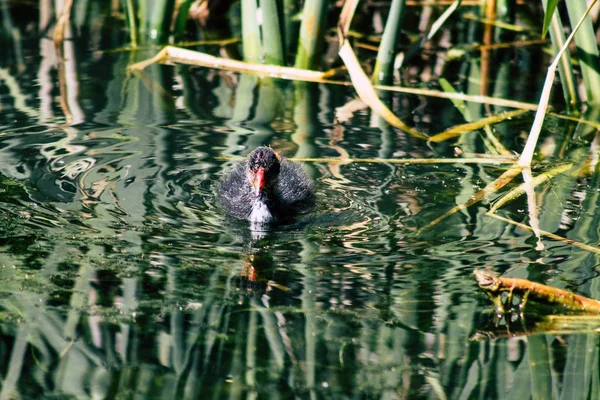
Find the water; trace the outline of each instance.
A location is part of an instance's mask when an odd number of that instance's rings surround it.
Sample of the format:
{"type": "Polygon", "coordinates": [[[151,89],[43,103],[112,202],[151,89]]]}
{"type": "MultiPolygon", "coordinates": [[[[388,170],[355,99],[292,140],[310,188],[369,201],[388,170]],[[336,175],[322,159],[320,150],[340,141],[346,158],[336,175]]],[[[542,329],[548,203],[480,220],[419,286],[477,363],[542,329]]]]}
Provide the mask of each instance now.
{"type": "MultiPolygon", "coordinates": [[[[102,53],[75,40],[75,52],[67,54],[67,66],[78,73],[69,77],[61,95],[52,53],[38,53],[52,45],[45,39],[23,43],[22,64],[16,54],[1,60],[5,83],[0,83],[0,288],[0,354],[1,398],[553,398],[597,398],[598,337],[587,324],[581,333],[523,334],[524,323],[495,327],[491,303],[477,287],[471,272],[480,267],[600,297],[595,269],[599,264],[597,254],[547,237],[540,252],[531,232],[486,216],[490,204],[482,202],[458,212],[423,232],[417,231],[503,174],[506,166],[469,164],[429,165],[321,161],[303,163],[316,185],[317,205],[313,212],[257,235],[245,223],[226,218],[214,198],[215,186],[228,167],[259,145],[267,144],[289,157],[411,158],[454,157],[454,144],[429,145],[394,129],[372,127],[369,111],[359,111],[348,123],[334,123],[334,110],[354,97],[352,89],[276,81],[259,82],[255,77],[168,66],[152,66],[144,76],[126,75],[130,53],[102,53]],[[499,337],[481,341],[471,340],[478,331],[499,337]]],[[[599,184],[595,172],[563,175],[538,188],[541,229],[595,246],[598,242],[596,205],[599,184]]],[[[462,120],[449,101],[396,97],[394,110],[428,133],[439,132],[462,120]]],[[[498,213],[519,222],[528,222],[527,201],[523,195],[498,213]]],[[[579,162],[586,159],[588,141],[567,142],[564,159],[579,162]]],[[[497,129],[501,131],[528,129],[531,115],[497,129]]],[[[507,137],[506,144],[518,149],[523,140],[507,137]]],[[[474,135],[460,146],[468,149],[475,142],[474,135]]],[[[561,130],[576,125],[555,120],[561,130]]],[[[561,139],[545,132],[547,142],[561,139]]],[[[537,167],[536,175],[552,166],[537,167]]]]}

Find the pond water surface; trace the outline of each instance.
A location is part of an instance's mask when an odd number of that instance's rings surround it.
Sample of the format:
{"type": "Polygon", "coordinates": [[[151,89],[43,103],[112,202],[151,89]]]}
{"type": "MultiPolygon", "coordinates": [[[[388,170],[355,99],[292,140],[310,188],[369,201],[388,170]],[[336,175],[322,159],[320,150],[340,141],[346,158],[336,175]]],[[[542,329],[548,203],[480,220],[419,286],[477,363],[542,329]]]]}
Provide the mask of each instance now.
{"type": "MultiPolygon", "coordinates": [[[[597,333],[523,333],[524,322],[511,331],[505,321],[495,328],[491,303],[478,288],[472,274],[477,267],[535,280],[600,298],[597,254],[558,240],[542,238],[543,250],[531,231],[487,216],[490,205],[485,201],[458,212],[422,232],[418,230],[504,173],[506,164],[445,164],[423,165],[337,161],[331,157],[367,159],[456,157],[454,143],[429,144],[376,121],[368,110],[357,111],[348,122],[335,122],[335,110],[354,97],[352,88],[271,80],[197,68],[152,65],[143,76],[127,74],[126,66],[151,54],[89,50],[79,42],[65,58],[69,73],[61,89],[50,39],[23,44],[24,53],[0,58],[0,361],[1,398],[334,398],[447,398],[451,399],[598,398],[600,382],[597,333]],[[259,145],[269,145],[289,157],[320,159],[303,162],[315,185],[318,205],[311,213],[257,235],[245,223],[227,218],[214,199],[215,186],[228,168],[259,145]],[[477,332],[490,336],[490,340],[472,340],[477,332]]],[[[590,133],[574,123],[556,120],[545,141],[565,144],[549,156],[581,163],[582,168],[537,188],[541,229],[597,247],[599,175],[584,162],[589,153],[590,133]],[[577,131],[577,140],[563,140],[558,132],[577,131]]],[[[450,101],[398,96],[392,102],[395,112],[430,134],[464,121],[450,101]]],[[[498,212],[513,221],[528,223],[527,200],[523,195],[498,212]]],[[[531,114],[500,125],[500,132],[528,131],[531,114]]],[[[521,151],[523,138],[513,134],[504,138],[508,149],[521,151]]],[[[475,152],[485,151],[474,134],[461,145],[475,152]]],[[[550,167],[546,163],[536,168],[536,174],[550,167]]]]}

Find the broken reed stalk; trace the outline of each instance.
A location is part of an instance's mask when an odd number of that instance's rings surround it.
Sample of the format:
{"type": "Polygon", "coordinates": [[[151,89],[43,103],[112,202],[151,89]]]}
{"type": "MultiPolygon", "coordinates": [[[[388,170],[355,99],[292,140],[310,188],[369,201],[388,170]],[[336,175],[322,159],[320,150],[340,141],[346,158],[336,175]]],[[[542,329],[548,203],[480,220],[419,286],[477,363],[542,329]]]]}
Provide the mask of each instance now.
{"type": "Polygon", "coordinates": [[[480,270],[475,270],[474,274],[480,288],[486,292],[498,307],[499,303],[498,300],[504,291],[509,294],[509,298],[515,293],[522,296],[522,302],[520,306],[523,309],[528,299],[543,303],[562,306],[569,310],[579,312],[584,311],[596,313],[600,314],[600,301],[581,296],[566,290],[556,288],[523,279],[513,278],[499,277],[494,274],[480,270]]]}
{"type": "MultiPolygon", "coordinates": [[[[249,73],[282,79],[303,81],[336,85],[352,86],[351,82],[335,80],[330,79],[340,71],[335,69],[324,72],[265,64],[251,63],[211,56],[205,53],[188,50],[173,46],[167,46],[151,58],[128,66],[130,70],[139,71],[154,63],[177,62],[183,64],[219,69],[242,73],[249,73]]],[[[468,95],[461,93],[449,93],[433,90],[384,85],[373,85],[373,89],[415,95],[451,99],[458,99],[471,102],[535,111],[538,106],[534,104],[499,98],[476,95],[468,95]]],[[[230,40],[185,42],[180,46],[189,46],[207,44],[214,44],[225,45],[240,41],[236,39],[228,39],[230,40]]],[[[573,120],[595,126],[600,126],[600,124],[578,118],[573,118],[556,114],[551,114],[556,117],[573,120]]],[[[111,51],[128,51],[132,49],[127,47],[111,51]]]]}
{"type": "Polygon", "coordinates": [[[383,119],[389,124],[402,130],[416,137],[423,139],[428,139],[427,135],[407,125],[390,110],[380,99],[369,78],[364,71],[357,58],[348,39],[349,28],[355,11],[358,4],[358,0],[349,0],[344,3],[341,11],[337,26],[339,45],[339,49],[338,54],[346,67],[354,88],[362,101],[370,107],[373,112],[383,119]]]}
{"type": "Polygon", "coordinates": [[[172,46],[166,46],[155,56],[149,59],[130,65],[129,69],[136,71],[142,70],[148,66],[155,63],[174,62],[186,64],[226,70],[230,70],[243,73],[250,73],[270,76],[273,78],[290,79],[291,76],[297,79],[309,81],[321,81],[327,77],[327,73],[323,72],[280,66],[255,63],[251,63],[211,56],[205,53],[201,53],[172,46]]]}

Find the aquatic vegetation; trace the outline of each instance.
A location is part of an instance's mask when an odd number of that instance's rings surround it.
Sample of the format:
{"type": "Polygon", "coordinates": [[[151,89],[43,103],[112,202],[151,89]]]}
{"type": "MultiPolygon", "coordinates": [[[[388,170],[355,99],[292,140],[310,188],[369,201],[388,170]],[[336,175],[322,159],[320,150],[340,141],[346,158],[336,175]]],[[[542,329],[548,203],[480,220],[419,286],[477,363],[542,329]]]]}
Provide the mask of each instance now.
{"type": "Polygon", "coordinates": [[[388,2],[256,0],[7,1],[1,2],[0,44],[4,52],[0,64],[0,313],[1,398],[77,397],[213,398],[271,397],[364,398],[598,398],[597,315],[547,315],[528,300],[524,309],[507,302],[500,319],[472,278],[474,270],[489,267],[503,283],[528,283],[520,298],[541,289],[600,299],[597,273],[599,180],[597,41],[588,5],[567,2],[393,1],[388,2]],[[302,164],[315,183],[316,209],[297,215],[266,234],[253,235],[246,221],[228,221],[214,202],[217,185],[231,165],[265,144],[302,164]]]}

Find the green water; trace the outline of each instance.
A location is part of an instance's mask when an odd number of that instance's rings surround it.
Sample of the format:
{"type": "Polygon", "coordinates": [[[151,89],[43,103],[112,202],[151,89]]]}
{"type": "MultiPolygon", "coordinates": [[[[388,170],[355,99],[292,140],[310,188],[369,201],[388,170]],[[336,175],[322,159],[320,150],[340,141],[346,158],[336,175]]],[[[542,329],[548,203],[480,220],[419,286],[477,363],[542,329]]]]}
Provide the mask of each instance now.
{"type": "MultiPolygon", "coordinates": [[[[567,243],[545,238],[541,250],[532,232],[486,216],[490,205],[485,201],[457,213],[424,232],[416,231],[503,174],[506,165],[398,165],[387,163],[304,162],[304,166],[316,184],[317,208],[311,213],[257,236],[245,223],[226,218],[214,200],[215,184],[236,159],[260,145],[270,145],[288,157],[412,158],[455,157],[454,142],[431,145],[384,125],[364,109],[345,123],[335,123],[334,111],[354,97],[352,88],[266,80],[197,68],[152,65],[143,77],[126,74],[126,65],[152,53],[99,52],[125,43],[108,35],[96,41],[82,34],[66,51],[67,78],[61,92],[52,41],[25,35],[17,53],[14,38],[3,36],[0,68],[0,398],[241,399],[265,398],[504,399],[599,398],[598,336],[589,325],[580,333],[556,332],[524,335],[525,322],[495,326],[491,303],[477,287],[471,272],[482,267],[514,277],[523,277],[599,298],[598,255],[567,243]],[[487,341],[470,340],[477,332],[497,336],[487,341]]],[[[593,128],[554,119],[543,139],[552,161],[535,168],[534,175],[566,159],[582,167],[536,188],[541,229],[594,246],[599,242],[597,200],[600,184],[594,160],[593,128]]],[[[391,100],[395,112],[420,129],[433,134],[463,121],[450,101],[398,96],[391,100]]],[[[518,133],[529,128],[531,115],[497,127],[506,147],[519,152],[524,142],[518,133]]],[[[498,213],[517,222],[529,222],[527,197],[521,196],[498,213]]],[[[475,133],[458,145],[468,151],[485,151],[475,133]]],[[[524,96],[521,82],[513,82],[514,97],[524,96]]]]}

